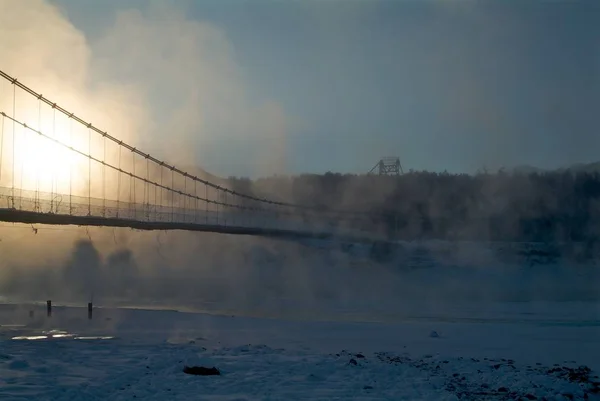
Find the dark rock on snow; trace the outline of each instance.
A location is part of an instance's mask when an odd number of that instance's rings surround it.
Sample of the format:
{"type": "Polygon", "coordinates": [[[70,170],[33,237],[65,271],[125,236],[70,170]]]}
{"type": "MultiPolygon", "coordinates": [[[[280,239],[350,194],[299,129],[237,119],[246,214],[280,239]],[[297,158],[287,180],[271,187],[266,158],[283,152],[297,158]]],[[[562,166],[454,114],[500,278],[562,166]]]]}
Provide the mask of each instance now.
{"type": "Polygon", "coordinates": [[[210,368],[195,366],[191,367],[185,366],[183,370],[184,373],[192,375],[206,376],[219,375],[221,374],[219,370],[215,367],[210,368]]]}

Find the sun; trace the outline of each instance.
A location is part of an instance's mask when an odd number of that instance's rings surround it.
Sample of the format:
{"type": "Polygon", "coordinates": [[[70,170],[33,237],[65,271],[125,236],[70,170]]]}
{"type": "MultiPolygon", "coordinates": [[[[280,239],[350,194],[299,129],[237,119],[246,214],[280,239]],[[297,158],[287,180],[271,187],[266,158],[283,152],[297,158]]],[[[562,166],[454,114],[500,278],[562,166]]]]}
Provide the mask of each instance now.
{"type": "Polygon", "coordinates": [[[19,127],[14,136],[14,179],[18,182],[14,185],[26,191],[35,191],[59,194],[68,194],[81,189],[85,184],[83,170],[87,171],[88,165],[88,158],[68,148],[82,149],[82,140],[81,135],[74,135],[73,128],[70,121],[52,119],[52,121],[42,121],[38,128],[33,124],[28,126],[33,128],[19,127]],[[42,136],[36,131],[42,132],[42,136]]]}

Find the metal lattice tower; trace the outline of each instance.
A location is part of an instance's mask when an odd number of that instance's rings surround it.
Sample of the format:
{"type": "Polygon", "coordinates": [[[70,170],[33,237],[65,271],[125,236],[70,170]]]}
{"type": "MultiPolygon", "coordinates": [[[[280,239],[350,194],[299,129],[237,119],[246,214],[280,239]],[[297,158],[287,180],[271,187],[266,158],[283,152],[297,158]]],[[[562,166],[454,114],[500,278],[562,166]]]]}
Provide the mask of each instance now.
{"type": "Polygon", "coordinates": [[[403,174],[403,170],[400,161],[400,157],[384,157],[370,170],[369,174],[372,174],[377,168],[379,175],[398,175],[403,174]]]}

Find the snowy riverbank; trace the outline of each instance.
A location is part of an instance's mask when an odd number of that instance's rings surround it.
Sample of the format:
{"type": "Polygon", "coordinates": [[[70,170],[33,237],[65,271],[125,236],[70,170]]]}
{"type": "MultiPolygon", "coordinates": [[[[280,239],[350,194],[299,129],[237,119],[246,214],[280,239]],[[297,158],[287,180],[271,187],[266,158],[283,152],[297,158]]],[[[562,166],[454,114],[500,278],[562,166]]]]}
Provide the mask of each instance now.
{"type": "Polygon", "coordinates": [[[576,383],[576,368],[582,365],[590,366],[589,381],[600,371],[600,325],[597,304],[530,307],[529,312],[508,303],[455,312],[448,316],[423,314],[397,323],[321,322],[227,316],[133,309],[96,309],[90,323],[83,308],[55,308],[52,319],[45,318],[40,308],[32,320],[28,314],[29,306],[5,306],[1,307],[0,398],[4,400],[31,399],[43,400],[82,399],[221,399],[225,400],[258,399],[412,399],[518,399],[524,397],[559,399],[594,397],[592,384],[576,383]],[[186,376],[181,369],[186,365],[218,366],[223,375],[216,377],[186,376]]]}

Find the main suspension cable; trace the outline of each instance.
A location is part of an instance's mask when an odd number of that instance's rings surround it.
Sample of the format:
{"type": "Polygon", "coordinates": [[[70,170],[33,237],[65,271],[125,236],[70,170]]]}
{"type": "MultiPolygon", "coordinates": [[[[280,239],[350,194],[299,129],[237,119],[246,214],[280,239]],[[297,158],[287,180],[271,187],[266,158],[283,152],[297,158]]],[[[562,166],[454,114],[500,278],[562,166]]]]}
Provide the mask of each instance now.
{"type": "Polygon", "coordinates": [[[35,97],[77,122],[85,126],[95,132],[130,151],[150,160],[152,162],[167,168],[178,174],[214,188],[218,191],[223,191],[239,197],[264,203],[301,209],[310,210],[316,209],[315,207],[271,200],[241,193],[238,192],[192,175],[178,168],[141,151],[130,145],[112,136],[96,127],[89,122],[87,122],[53,102],[28,87],[13,77],[0,70],[0,76],[10,82],[13,86],[14,90],[18,87],[31,95],[35,97]]]}
{"type": "MultiPolygon", "coordinates": [[[[78,154],[89,159],[89,160],[103,165],[118,172],[118,173],[126,175],[132,180],[138,180],[161,188],[171,193],[172,209],[173,217],[175,212],[175,208],[174,195],[177,194],[181,196],[193,198],[215,205],[220,205],[224,207],[235,207],[236,205],[200,197],[175,189],[174,184],[174,171],[172,170],[171,187],[146,179],[146,178],[124,170],[119,166],[115,166],[100,159],[92,155],[88,154],[42,132],[29,126],[26,124],[12,117],[4,112],[0,112],[1,117],[11,120],[16,125],[18,125],[39,135],[47,140],[78,154]]],[[[245,207],[238,207],[239,209],[261,211],[265,209],[245,207]]]]}

